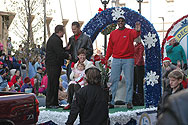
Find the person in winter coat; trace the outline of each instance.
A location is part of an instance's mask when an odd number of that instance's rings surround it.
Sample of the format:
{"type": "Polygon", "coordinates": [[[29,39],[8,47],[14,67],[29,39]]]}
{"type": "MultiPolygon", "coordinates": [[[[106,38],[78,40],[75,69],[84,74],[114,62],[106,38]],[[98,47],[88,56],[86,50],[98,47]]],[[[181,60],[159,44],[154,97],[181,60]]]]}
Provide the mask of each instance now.
{"type": "Polygon", "coordinates": [[[179,92],[179,91],[183,90],[183,86],[182,83],[184,74],[180,71],[179,70],[175,70],[171,72],[168,76],[170,81],[169,84],[168,89],[165,90],[160,100],[157,111],[157,116],[158,116],[164,111],[164,107],[169,97],[170,96],[175,93],[179,92]]]}
{"type": "MultiPolygon", "coordinates": [[[[20,74],[20,70],[17,69],[15,72],[15,74],[13,75],[13,77],[12,77],[11,81],[14,85],[17,81],[16,81],[16,78],[17,76],[21,76],[21,74],[20,74]]],[[[23,84],[23,81],[21,80],[21,84],[23,84]]],[[[23,79],[21,78],[21,79],[23,79]]]]}
{"type": "Polygon", "coordinates": [[[39,93],[41,93],[45,95],[46,95],[46,91],[48,83],[48,78],[46,73],[46,69],[44,72],[44,75],[42,79],[41,84],[39,88],[39,93]]]}
{"type": "Polygon", "coordinates": [[[139,106],[143,106],[144,104],[144,92],[143,87],[144,71],[144,47],[141,41],[141,37],[140,36],[134,40],[135,44],[134,46],[134,50],[135,54],[134,55],[134,82],[133,86],[134,84],[133,90],[134,88],[133,97],[133,104],[139,106]]]}
{"type": "Polygon", "coordinates": [[[29,77],[26,77],[24,80],[24,84],[21,88],[21,92],[30,93],[34,92],[33,86],[31,85],[31,81],[29,77]]]}
{"type": "Polygon", "coordinates": [[[93,47],[92,42],[89,36],[83,33],[82,32],[80,29],[81,27],[79,23],[79,22],[74,21],[76,22],[73,22],[72,25],[72,31],[74,35],[69,38],[69,43],[67,44],[67,48],[66,48],[69,52],[71,54],[72,58],[67,68],[67,72],[68,80],[70,80],[69,77],[69,76],[71,72],[71,64],[72,62],[76,63],[79,60],[78,55],[78,51],[80,48],[84,48],[86,51],[86,59],[89,60],[90,60],[90,59],[93,54],[93,47]]]}
{"type": "Polygon", "coordinates": [[[65,30],[63,25],[57,25],[55,28],[55,33],[53,33],[50,37],[47,42],[46,51],[46,57],[45,59],[46,69],[48,77],[48,82],[46,100],[46,108],[59,108],[58,99],[59,82],[59,78],[61,73],[61,66],[65,65],[64,64],[64,59],[71,59],[71,56],[65,50],[63,47],[63,42],[61,39],[61,37],[63,37],[65,33],[65,30]]]}
{"type": "MultiPolygon", "coordinates": [[[[91,67],[94,67],[93,62],[87,60],[86,57],[86,50],[82,48],[80,48],[78,52],[78,57],[79,59],[77,63],[75,65],[74,63],[73,69],[77,69],[76,68],[79,63],[83,63],[85,66],[85,70],[91,67]]],[[[72,101],[72,99],[73,95],[71,95],[75,93],[73,92],[79,88],[81,87],[77,87],[79,86],[74,84],[69,84],[68,89],[68,103],[70,104],[63,108],[66,109],[64,110],[70,109],[72,101]]],[[[74,81],[74,77],[73,79],[74,75],[74,73],[73,71],[70,75],[70,79],[73,81],[74,81]]]]}
{"type": "Polygon", "coordinates": [[[168,85],[169,85],[169,81],[168,74],[172,71],[176,69],[177,67],[171,63],[171,59],[169,57],[165,57],[163,60],[162,73],[162,77],[163,87],[163,91],[165,91],[166,90],[168,85]]]}
{"type": "Polygon", "coordinates": [[[187,119],[188,115],[188,89],[184,89],[186,90],[183,90],[170,96],[165,106],[164,107],[164,111],[158,118],[157,124],[155,125],[188,125],[188,117],[187,119]]]}
{"type": "Polygon", "coordinates": [[[8,84],[7,79],[6,78],[7,74],[6,70],[2,69],[0,69],[0,91],[1,91],[5,90],[8,84]]]}
{"type": "Polygon", "coordinates": [[[167,39],[167,40],[169,43],[170,44],[166,46],[166,50],[167,56],[168,57],[171,59],[172,64],[177,65],[177,61],[180,61],[181,65],[181,69],[182,67],[185,71],[187,68],[187,61],[184,49],[183,48],[179,43],[180,42],[177,42],[174,36],[169,36],[167,39]],[[182,63],[183,61],[183,65],[182,63]]]}
{"type": "Polygon", "coordinates": [[[94,67],[92,68],[90,68],[85,71],[87,79],[86,80],[88,83],[88,85],[78,90],[79,91],[75,94],[75,98],[72,104],[71,110],[66,123],[64,124],[69,125],[73,125],[79,113],[80,119],[80,124],[83,125],[108,125],[108,119],[109,117],[108,112],[109,114],[108,107],[108,95],[106,91],[101,86],[101,77],[100,70],[94,67]]]}

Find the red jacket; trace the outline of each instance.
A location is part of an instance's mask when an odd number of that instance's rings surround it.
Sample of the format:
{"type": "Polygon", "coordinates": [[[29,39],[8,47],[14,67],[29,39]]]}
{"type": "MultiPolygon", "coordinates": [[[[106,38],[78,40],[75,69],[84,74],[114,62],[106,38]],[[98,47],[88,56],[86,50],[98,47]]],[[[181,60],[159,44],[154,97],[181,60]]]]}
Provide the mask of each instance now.
{"type": "Polygon", "coordinates": [[[117,58],[124,59],[134,58],[134,47],[133,43],[134,39],[138,37],[140,34],[140,32],[135,31],[137,30],[131,29],[126,28],[122,30],[117,29],[111,32],[108,45],[106,56],[105,58],[108,60],[111,55],[112,55],[113,58],[117,58]]]}
{"type": "Polygon", "coordinates": [[[142,43],[141,42],[137,44],[134,46],[134,53],[135,51],[134,57],[135,61],[135,65],[139,66],[143,66],[144,64],[144,60],[143,56],[144,52],[144,47],[142,43]]]}
{"type": "MultiPolygon", "coordinates": [[[[18,76],[14,75],[11,80],[12,83],[15,84],[17,81],[16,81],[16,78],[18,76]]],[[[21,83],[21,85],[23,85],[23,80],[21,80],[20,84],[21,83]]],[[[22,78],[21,78],[22,79],[22,78]]]]}

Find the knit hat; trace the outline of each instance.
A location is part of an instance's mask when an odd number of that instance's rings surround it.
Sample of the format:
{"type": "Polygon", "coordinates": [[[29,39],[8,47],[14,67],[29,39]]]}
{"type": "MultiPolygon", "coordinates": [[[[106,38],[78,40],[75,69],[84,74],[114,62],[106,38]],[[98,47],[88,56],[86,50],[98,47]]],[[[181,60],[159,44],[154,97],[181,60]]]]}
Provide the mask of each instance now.
{"type": "Polygon", "coordinates": [[[8,82],[8,84],[10,88],[14,85],[13,82],[8,82]]]}
{"type": "Polygon", "coordinates": [[[44,67],[43,66],[42,71],[45,71],[47,69],[44,67]]]}
{"type": "Polygon", "coordinates": [[[0,61],[0,65],[3,65],[3,63],[4,62],[0,61]]]}
{"type": "Polygon", "coordinates": [[[168,36],[166,40],[168,41],[166,42],[169,42],[174,39],[176,38],[173,36],[168,36]]]}
{"type": "Polygon", "coordinates": [[[24,83],[29,83],[31,81],[29,77],[27,77],[24,79],[24,83]]]}
{"type": "Polygon", "coordinates": [[[163,62],[171,62],[171,59],[169,57],[165,57],[163,60],[163,62]]]}

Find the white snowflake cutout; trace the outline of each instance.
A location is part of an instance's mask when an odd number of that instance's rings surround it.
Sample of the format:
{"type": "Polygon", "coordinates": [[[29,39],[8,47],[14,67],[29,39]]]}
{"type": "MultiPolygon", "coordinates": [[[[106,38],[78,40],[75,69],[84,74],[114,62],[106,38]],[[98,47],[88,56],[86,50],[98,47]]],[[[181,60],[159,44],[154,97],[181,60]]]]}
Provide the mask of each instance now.
{"type": "Polygon", "coordinates": [[[153,85],[158,84],[159,75],[156,75],[156,72],[151,71],[149,72],[148,72],[146,77],[145,78],[145,79],[147,83],[147,85],[155,86],[153,85]]]}
{"type": "Polygon", "coordinates": [[[112,14],[113,20],[116,20],[120,17],[126,18],[124,16],[125,11],[124,13],[124,10],[120,9],[122,8],[116,7],[113,11],[112,9],[112,14]]]}
{"type": "Polygon", "coordinates": [[[157,43],[156,34],[151,34],[151,32],[149,32],[147,36],[146,34],[144,37],[146,39],[143,40],[145,44],[145,46],[146,44],[149,50],[152,46],[155,47],[155,45],[156,41],[157,43]]]}

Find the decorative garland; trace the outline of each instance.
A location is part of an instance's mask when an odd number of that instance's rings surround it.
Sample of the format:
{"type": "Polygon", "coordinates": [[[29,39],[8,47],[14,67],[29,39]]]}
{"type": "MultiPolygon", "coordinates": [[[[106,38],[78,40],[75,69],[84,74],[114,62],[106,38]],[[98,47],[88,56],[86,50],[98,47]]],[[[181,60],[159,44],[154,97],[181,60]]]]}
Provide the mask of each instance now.
{"type": "Polygon", "coordinates": [[[116,29],[117,24],[112,24],[108,26],[104,29],[103,29],[101,33],[104,35],[108,35],[109,34],[114,30],[116,29]]]}
{"type": "Polygon", "coordinates": [[[171,26],[167,31],[165,38],[163,39],[161,51],[162,58],[163,60],[163,58],[164,54],[163,56],[164,52],[164,45],[165,47],[167,37],[171,35],[174,36],[175,32],[180,28],[185,26],[186,24],[187,26],[188,15],[187,15],[183,16],[183,17],[179,19],[171,25],[171,26]]]}
{"type": "MultiPolygon", "coordinates": [[[[122,125],[128,123],[131,119],[131,118],[136,120],[139,113],[142,113],[152,111],[156,112],[157,109],[155,108],[147,108],[145,109],[140,109],[131,111],[123,112],[110,113],[109,115],[110,119],[110,124],[112,125],[116,125],[114,124],[118,123],[122,125]]],[[[59,125],[64,125],[68,118],[69,112],[64,112],[48,111],[40,111],[40,113],[37,124],[39,124],[49,121],[53,121],[55,123],[59,125]]],[[[77,117],[76,121],[74,123],[75,125],[79,124],[79,117],[77,117]]]]}
{"type": "Polygon", "coordinates": [[[137,21],[141,21],[141,37],[144,42],[145,46],[145,52],[146,56],[145,67],[146,78],[145,80],[147,84],[145,84],[145,101],[146,107],[155,106],[157,106],[160,98],[161,92],[161,61],[160,44],[159,37],[153,25],[144,17],[135,11],[125,7],[121,8],[118,7],[114,8],[110,8],[101,12],[96,14],[85,26],[82,31],[91,37],[92,42],[94,41],[99,33],[109,25],[115,23],[113,24],[117,24],[117,19],[121,16],[125,17],[126,21],[126,22],[130,27],[134,28],[137,21]]]}

